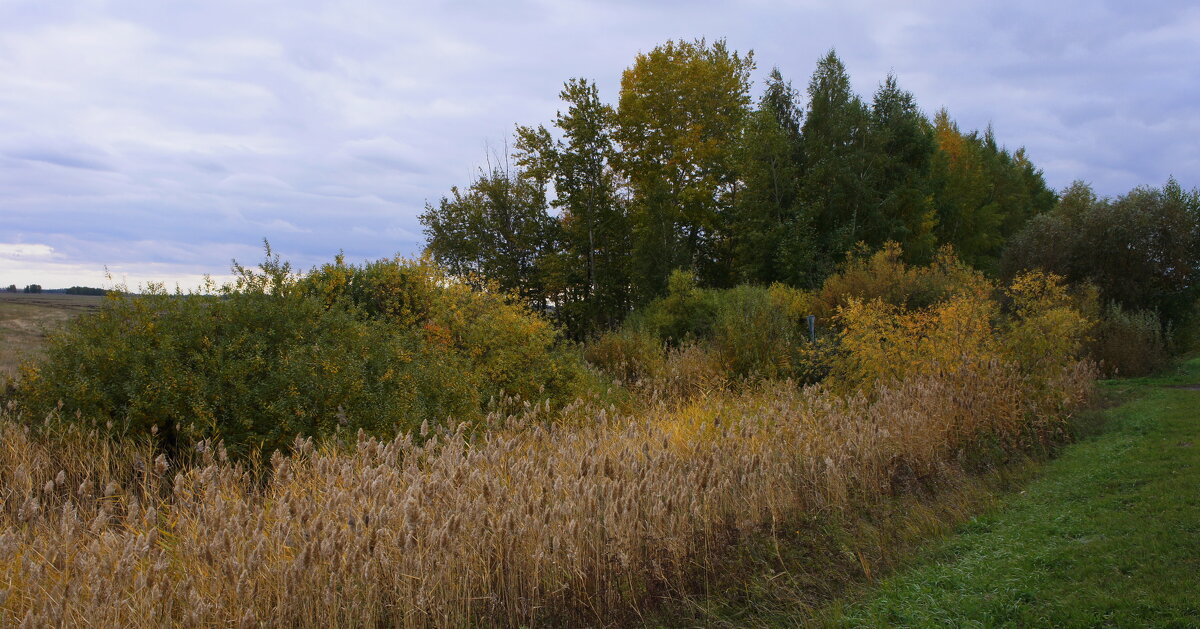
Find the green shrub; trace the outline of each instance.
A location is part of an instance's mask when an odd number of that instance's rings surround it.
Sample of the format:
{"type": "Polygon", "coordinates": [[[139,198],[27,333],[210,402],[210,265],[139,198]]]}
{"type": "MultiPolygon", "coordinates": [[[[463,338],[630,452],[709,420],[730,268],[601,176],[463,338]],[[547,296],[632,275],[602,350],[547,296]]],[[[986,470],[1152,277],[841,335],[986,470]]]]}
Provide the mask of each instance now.
{"type": "Polygon", "coordinates": [[[743,285],[728,289],[705,289],[697,286],[693,275],[678,270],[670,276],[668,294],[632,314],[621,329],[604,335],[589,344],[586,355],[590,362],[624,381],[631,382],[646,378],[677,380],[674,376],[665,376],[666,372],[682,373],[683,368],[673,363],[703,355],[706,365],[720,364],[730,379],[792,378],[805,382],[820,380],[826,371],[831,342],[811,343],[806,319],[813,306],[811,294],[779,284],[768,287],[743,285]],[[686,346],[692,348],[686,352],[671,351],[686,346]]]}
{"type": "Polygon", "coordinates": [[[301,291],[322,301],[328,308],[346,310],[365,320],[381,322],[396,330],[419,329],[428,344],[465,359],[471,371],[483,377],[479,389],[488,397],[503,395],[520,397],[528,401],[547,398],[562,402],[572,400],[582,392],[589,379],[578,353],[562,341],[560,333],[551,323],[506,294],[494,290],[477,290],[448,276],[442,269],[425,261],[381,260],[358,267],[346,265],[341,257],[313,271],[299,283],[301,291]]]}
{"type": "Polygon", "coordinates": [[[303,277],[270,256],[256,271],[235,265],[236,281],[213,294],[168,294],[158,286],[142,296],[114,293],[96,314],[79,318],[52,339],[43,362],[25,368],[16,396],[33,413],[60,405],[63,413],[114,431],[135,434],[155,433],[169,450],[203,438],[222,438],[234,453],[286,447],[297,435],[327,436],[341,429],[385,436],[450,419],[467,421],[479,418],[490,399],[514,394],[530,401],[575,399],[587,384],[587,370],[574,351],[562,345],[550,324],[498,294],[474,291],[424,263],[389,259],[354,268],[339,260],[303,277]]]}
{"type": "Polygon", "coordinates": [[[734,377],[749,377],[784,378],[796,376],[800,360],[800,350],[809,344],[807,323],[808,301],[800,291],[780,285],[769,288],[744,285],[715,293],[716,312],[711,329],[711,343],[726,360],[734,377]]]}
{"type": "Polygon", "coordinates": [[[695,274],[688,271],[674,270],[668,278],[668,291],[666,295],[647,304],[644,308],[631,314],[625,325],[643,330],[666,343],[676,347],[686,341],[707,338],[710,334],[717,312],[716,291],[699,288],[695,274]]]}
{"type": "Polygon", "coordinates": [[[1154,312],[1145,310],[1126,310],[1113,303],[1104,313],[1093,334],[1093,339],[1088,348],[1090,356],[1100,364],[1105,374],[1111,377],[1122,376],[1126,377],[1147,375],[1165,364],[1169,357],[1165,333],[1159,318],[1154,312]]]}

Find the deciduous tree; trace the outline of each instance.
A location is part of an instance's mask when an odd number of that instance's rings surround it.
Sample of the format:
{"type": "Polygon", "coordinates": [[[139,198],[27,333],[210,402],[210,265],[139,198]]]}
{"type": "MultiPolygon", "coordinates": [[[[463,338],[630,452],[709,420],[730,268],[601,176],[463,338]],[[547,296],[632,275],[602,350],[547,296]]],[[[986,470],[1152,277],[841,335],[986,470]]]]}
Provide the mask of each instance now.
{"type": "Polygon", "coordinates": [[[710,44],[701,39],[694,41],[671,41],[637,57],[633,65],[623,73],[615,136],[622,148],[618,165],[632,192],[631,221],[635,294],[642,301],[662,293],[672,268],[696,269],[705,283],[722,285],[732,282],[727,213],[738,187],[737,158],[740,135],[750,109],[749,76],[754,67],[752,52],[744,56],[730,50],[722,39],[710,44]]]}
{"type": "Polygon", "coordinates": [[[553,206],[561,211],[558,217],[561,248],[553,254],[547,279],[558,306],[557,314],[573,335],[579,337],[613,325],[621,320],[630,306],[629,256],[630,240],[627,203],[620,193],[616,174],[611,165],[615,150],[612,139],[615,112],[600,100],[596,84],[582,79],[571,79],[565,85],[559,97],[568,104],[567,111],[558,113],[554,124],[563,137],[556,141],[544,127],[518,129],[519,162],[552,183],[555,191],[553,206]]]}
{"type": "Polygon", "coordinates": [[[545,189],[536,178],[512,170],[506,166],[483,171],[467,190],[452,188],[450,197],[443,197],[436,207],[428,203],[420,218],[428,239],[426,251],[433,259],[459,277],[491,280],[502,289],[517,293],[532,306],[544,310],[549,302],[541,269],[543,255],[555,247],[556,225],[548,214],[545,189]]]}
{"type": "Polygon", "coordinates": [[[1176,324],[1188,317],[1200,293],[1200,190],[1185,191],[1172,177],[1162,188],[1139,187],[1115,199],[1098,198],[1088,185],[1078,181],[1064,191],[1061,201],[1055,210],[1032,220],[1006,247],[1003,263],[1005,272],[1010,275],[1029,269],[1041,269],[1062,275],[1072,282],[1091,282],[1099,288],[1104,299],[1130,310],[1153,310],[1176,324]]]}

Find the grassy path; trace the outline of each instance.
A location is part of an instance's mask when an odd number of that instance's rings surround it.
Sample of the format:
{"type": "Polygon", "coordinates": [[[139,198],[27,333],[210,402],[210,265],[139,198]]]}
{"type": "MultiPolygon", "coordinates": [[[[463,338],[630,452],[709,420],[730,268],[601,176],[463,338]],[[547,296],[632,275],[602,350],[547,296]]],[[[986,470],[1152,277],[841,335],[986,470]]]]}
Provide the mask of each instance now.
{"type": "Polygon", "coordinates": [[[1068,448],[1061,457],[1047,464],[1037,480],[929,551],[912,566],[862,593],[847,605],[830,609],[824,621],[833,626],[924,627],[1200,627],[1200,359],[1194,359],[1166,377],[1108,382],[1102,385],[1107,394],[1129,402],[1107,411],[1105,430],[1068,448]]]}

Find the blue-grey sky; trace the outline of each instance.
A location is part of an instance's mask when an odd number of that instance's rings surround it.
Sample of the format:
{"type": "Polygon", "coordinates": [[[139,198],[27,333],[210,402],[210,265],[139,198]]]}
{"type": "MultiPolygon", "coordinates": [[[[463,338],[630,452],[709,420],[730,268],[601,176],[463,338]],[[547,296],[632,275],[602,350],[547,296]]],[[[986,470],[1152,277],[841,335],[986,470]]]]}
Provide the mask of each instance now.
{"type": "Polygon", "coordinates": [[[561,82],[576,75],[598,81],[604,98],[615,103],[621,73],[637,54],[669,39],[724,38],[736,50],[756,52],[756,94],[772,65],[803,90],[818,58],[833,46],[845,60],[856,90],[867,98],[890,70],[930,114],[944,105],[964,129],[993,125],[1002,144],[1025,148],[1056,190],[1079,178],[1112,196],[1139,184],[1161,185],[1172,173],[1186,188],[1200,184],[1200,7],[1191,2],[918,1],[909,3],[748,0],[744,2],[535,1],[209,0],[202,2],[71,0],[0,0],[0,284],[110,285],[103,268],[132,285],[150,280],[194,286],[202,274],[224,275],[231,259],[258,261],[262,237],[303,269],[327,260],[342,249],[352,261],[419,252],[423,241],[417,215],[455,185],[467,185],[489,151],[501,150],[514,125],[549,122],[557,109],[561,82]]]}

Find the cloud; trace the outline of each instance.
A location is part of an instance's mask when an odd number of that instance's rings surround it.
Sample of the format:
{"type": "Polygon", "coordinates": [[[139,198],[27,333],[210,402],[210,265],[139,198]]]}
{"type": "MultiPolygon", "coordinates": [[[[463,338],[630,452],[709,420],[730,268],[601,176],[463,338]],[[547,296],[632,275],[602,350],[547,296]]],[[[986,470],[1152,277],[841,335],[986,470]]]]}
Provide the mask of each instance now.
{"type": "Polygon", "coordinates": [[[5,259],[12,260],[24,258],[32,258],[39,259],[52,258],[54,255],[54,248],[47,245],[41,244],[5,243],[0,243],[0,259],[5,259]]]}
{"type": "Polygon", "coordinates": [[[67,168],[107,172],[114,172],[118,169],[112,160],[112,155],[106,151],[95,146],[69,138],[50,136],[35,136],[28,135],[24,137],[12,138],[0,145],[0,155],[12,159],[67,168]]]}
{"type": "MultiPolygon", "coordinates": [[[[134,274],[141,268],[193,278],[205,272],[225,273],[229,258],[256,259],[262,237],[302,267],[321,263],[343,248],[353,260],[419,252],[423,244],[417,217],[425,204],[470,181],[489,152],[505,145],[515,124],[545,124],[563,106],[555,99],[563,81],[576,75],[596,80],[604,98],[615,103],[621,72],[637,55],[670,38],[725,37],[732,48],[756,52],[759,80],[775,65],[802,91],[818,57],[833,46],[845,60],[856,88],[867,97],[890,70],[929,112],[945,105],[966,129],[993,125],[1002,143],[1024,147],[1055,188],[1083,178],[1111,196],[1138,184],[1160,184],[1172,173],[1186,186],[1200,185],[1200,105],[1194,95],[1200,72],[1200,10],[1187,3],[936,2],[929,0],[883,6],[866,0],[827,3],[810,0],[758,0],[743,3],[534,0],[418,4],[352,0],[331,5],[312,0],[184,3],[137,0],[65,3],[11,0],[0,4],[0,234],[8,242],[39,243],[55,252],[54,258],[22,257],[26,283],[74,272],[90,278],[106,265],[134,274]]],[[[16,273],[12,258],[4,258],[6,277],[16,273]]]]}
{"type": "MultiPolygon", "coordinates": [[[[120,285],[135,289],[154,283],[161,283],[172,287],[176,285],[185,290],[196,289],[203,284],[204,276],[190,270],[190,265],[139,262],[135,264],[116,263],[109,265],[80,263],[70,261],[71,255],[57,251],[49,245],[29,243],[0,243],[0,285],[7,286],[11,284],[19,286],[38,283],[46,287],[68,287],[77,285],[110,288],[120,285]]],[[[221,282],[226,281],[232,277],[226,272],[214,275],[214,280],[221,282]]]]}
{"type": "Polygon", "coordinates": [[[113,167],[103,162],[72,154],[49,151],[39,151],[35,150],[10,154],[13,158],[36,162],[40,162],[63,167],[102,171],[114,171],[113,167]]]}
{"type": "Polygon", "coordinates": [[[424,168],[419,162],[419,157],[416,151],[409,146],[405,145],[390,137],[377,137],[368,139],[350,141],[343,145],[342,151],[347,157],[380,167],[387,170],[396,171],[413,174],[421,174],[425,172],[424,168]]]}

